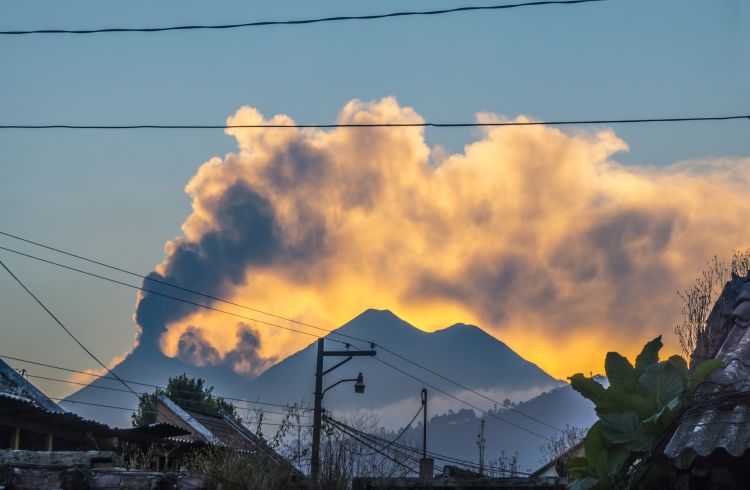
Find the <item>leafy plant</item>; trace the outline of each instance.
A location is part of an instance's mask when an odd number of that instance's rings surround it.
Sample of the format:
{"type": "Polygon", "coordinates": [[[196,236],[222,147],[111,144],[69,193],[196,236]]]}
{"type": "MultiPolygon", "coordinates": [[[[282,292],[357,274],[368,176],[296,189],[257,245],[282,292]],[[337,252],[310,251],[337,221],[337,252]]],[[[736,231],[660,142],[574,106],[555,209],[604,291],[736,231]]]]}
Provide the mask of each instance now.
{"type": "Polygon", "coordinates": [[[659,362],[659,352],[663,345],[660,336],[646,344],[633,365],[628,359],[616,352],[608,352],[605,361],[605,370],[610,385],[606,388],[595,379],[579,373],[570,378],[572,388],[594,403],[599,420],[590,428],[584,440],[585,457],[568,460],[566,465],[570,473],[575,479],[570,488],[577,490],[612,488],[623,488],[625,484],[625,474],[632,464],[652,447],[681,410],[689,394],[710,373],[721,365],[721,361],[716,359],[708,360],[699,366],[690,375],[686,361],[681,357],[676,355],[659,362]]]}

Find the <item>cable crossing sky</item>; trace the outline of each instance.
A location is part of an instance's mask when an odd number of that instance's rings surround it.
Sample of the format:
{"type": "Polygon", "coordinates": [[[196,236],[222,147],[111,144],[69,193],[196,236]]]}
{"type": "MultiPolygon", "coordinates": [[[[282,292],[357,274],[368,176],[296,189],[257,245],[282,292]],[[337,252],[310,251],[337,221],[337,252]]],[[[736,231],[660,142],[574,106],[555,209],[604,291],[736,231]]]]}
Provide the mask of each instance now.
{"type": "Polygon", "coordinates": [[[238,129],[313,129],[363,128],[451,128],[502,127],[547,126],[576,126],[580,125],[615,124],[677,123],[696,122],[713,122],[750,119],[750,113],[744,114],[709,116],[661,117],[622,118],[535,121],[466,122],[445,122],[357,123],[307,124],[161,124],[147,123],[125,124],[69,124],[65,123],[43,124],[0,124],[0,130],[52,130],[57,129],[80,130],[215,130],[238,129]]]}
{"type": "Polygon", "coordinates": [[[599,2],[603,2],[608,0],[544,0],[528,2],[480,6],[466,6],[436,10],[412,11],[403,11],[379,14],[334,16],[306,19],[266,21],[252,21],[241,23],[205,25],[179,25],[163,27],[134,27],[112,28],[74,29],[44,29],[22,30],[0,30],[0,35],[16,36],[21,35],[44,34],[73,34],[150,33],[173,31],[202,30],[223,30],[240,28],[301,25],[333,22],[374,20],[401,17],[438,15],[464,12],[481,11],[504,10],[527,7],[554,5],[570,5],[599,2]]]}
{"type": "MultiPolygon", "coordinates": [[[[174,296],[154,291],[79,269],[1,246],[0,249],[52,265],[134,289],[158,295],[166,298],[252,321],[274,327],[317,338],[317,334],[307,332],[249,317],[174,296]]],[[[542,439],[549,440],[546,436],[499,416],[495,413],[481,408],[451,393],[376,356],[374,360],[408,377],[480,412],[542,439]]],[[[405,359],[412,364],[436,375],[442,379],[492,402],[499,406],[503,406],[500,402],[477,392],[447,377],[438,374],[434,371],[404,357],[396,354],[400,359],[405,359]]],[[[562,430],[523,413],[512,407],[502,407],[520,414],[525,417],[543,425],[558,430],[562,430]]],[[[348,344],[348,342],[329,338],[329,340],[343,344],[348,344]]],[[[312,327],[333,334],[338,333],[318,327],[312,327]]],[[[375,343],[368,340],[347,336],[364,342],[375,343]]],[[[390,353],[394,352],[374,343],[390,353]]],[[[355,346],[352,346],[355,350],[361,350],[355,346]]]]}
{"type": "MultiPolygon", "coordinates": [[[[1,231],[0,234],[9,237],[101,266],[164,285],[222,302],[311,328],[330,335],[334,335],[368,344],[373,344],[392,355],[479,397],[556,431],[562,431],[562,429],[547,423],[535,417],[526,414],[513,407],[507,407],[497,400],[475,390],[414,361],[370,339],[365,339],[341,333],[335,331],[267,312],[190,289],[166,281],[153,279],[148,276],[135,273],[123,268],[110,265],[100,261],[91,259],[47,245],[1,231]]],[[[239,316],[246,320],[255,321],[270,326],[318,338],[318,335],[287,327],[250,317],[240,315],[216,308],[129,284],[113,279],[18,251],[0,246],[0,249],[86,275],[175,300],[234,316],[239,316]]],[[[399,369],[376,357],[376,360],[393,369],[399,369]]],[[[449,396],[454,397],[434,386],[430,385],[433,389],[437,389],[449,396]]],[[[328,340],[346,344],[346,342],[329,338],[328,340]]],[[[412,376],[416,380],[423,381],[412,376]]]]}

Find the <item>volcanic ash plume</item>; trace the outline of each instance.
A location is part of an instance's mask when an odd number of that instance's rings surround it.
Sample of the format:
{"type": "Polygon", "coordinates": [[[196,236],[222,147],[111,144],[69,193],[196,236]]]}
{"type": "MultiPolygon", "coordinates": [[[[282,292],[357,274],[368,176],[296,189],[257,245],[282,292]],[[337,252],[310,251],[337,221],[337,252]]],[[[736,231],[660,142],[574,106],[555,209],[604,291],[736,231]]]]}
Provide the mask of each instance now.
{"type": "MultiPolygon", "coordinates": [[[[511,345],[522,355],[558,376],[598,369],[605,351],[615,348],[629,353],[658,333],[670,334],[680,312],[676,289],[685,287],[707,258],[750,243],[749,159],[684,162],[661,168],[619,165],[611,157],[628,146],[610,130],[565,132],[548,126],[487,128],[459,155],[428,147],[421,128],[231,129],[226,132],[236,139],[239,151],[205,162],[186,187],[194,209],[182,226],[184,235],[166,244],[166,258],[151,275],[158,279],[329,328],[340,325],[368,307],[390,309],[422,329],[441,328],[458,321],[477,323],[511,345]]],[[[251,377],[264,369],[274,357],[287,355],[311,342],[309,338],[145,293],[139,300],[136,315],[143,347],[157,345],[167,354],[198,364],[225,364],[251,377]]],[[[390,97],[374,102],[351,101],[340,112],[340,123],[422,122],[417,112],[390,97]]],[[[228,120],[228,124],[292,124],[290,117],[278,115],[268,121],[254,108],[244,107],[228,120]]],[[[259,314],[228,305],[212,303],[236,313],[261,318],[259,314]]],[[[479,120],[502,120],[499,116],[480,113],[479,120]]],[[[205,298],[182,294],[192,301],[207,302],[205,298]]],[[[148,288],[163,290],[149,281],[148,288]]]]}

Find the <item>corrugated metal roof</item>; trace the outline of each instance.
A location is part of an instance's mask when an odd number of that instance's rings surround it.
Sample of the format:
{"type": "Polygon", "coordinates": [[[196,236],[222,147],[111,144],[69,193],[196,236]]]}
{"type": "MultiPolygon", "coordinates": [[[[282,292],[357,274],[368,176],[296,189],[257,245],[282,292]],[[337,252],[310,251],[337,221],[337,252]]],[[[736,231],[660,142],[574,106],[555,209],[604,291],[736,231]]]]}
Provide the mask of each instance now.
{"type": "Polygon", "coordinates": [[[24,396],[32,401],[37,405],[42,407],[48,411],[62,413],[66,412],[13,368],[0,358],[0,393],[14,394],[24,396]]]}
{"type": "Polygon", "coordinates": [[[211,444],[223,445],[237,448],[241,451],[252,451],[258,449],[264,450],[270,458],[278,464],[289,465],[288,461],[276,452],[240,423],[233,420],[231,416],[221,411],[217,417],[182,408],[165,395],[160,395],[158,400],[175,415],[182,419],[188,427],[192,428],[201,440],[211,444]]]}
{"type": "Polygon", "coordinates": [[[124,440],[133,442],[140,441],[156,441],[162,439],[166,439],[179,436],[188,435],[188,431],[168,423],[157,423],[146,426],[123,429],[111,429],[112,435],[124,440]]]}
{"type": "Polygon", "coordinates": [[[747,276],[733,301],[731,316],[733,323],[732,327],[715,357],[726,361],[725,365],[713,372],[696,390],[695,400],[715,402],[701,410],[688,410],[664,451],[667,456],[675,458],[687,449],[692,450],[702,456],[708,456],[717,449],[723,449],[733,456],[741,456],[750,446],[750,404],[747,395],[750,390],[750,303],[750,276],[747,276]],[[720,404],[720,398],[725,401],[720,404]]]}
{"type": "Polygon", "coordinates": [[[21,418],[51,425],[64,426],[66,429],[90,432],[97,434],[108,434],[111,430],[110,426],[91,420],[85,419],[74,413],[51,411],[39,406],[32,400],[22,397],[2,393],[0,396],[0,414],[6,414],[21,418]]]}
{"type": "Polygon", "coordinates": [[[174,414],[182,420],[204,440],[209,443],[216,444],[220,442],[218,438],[213,435],[205,426],[198,421],[189,413],[182,408],[165,395],[159,395],[158,400],[174,414]]]}
{"type": "Polygon", "coordinates": [[[105,424],[92,420],[86,419],[74,413],[68,412],[52,412],[36,405],[33,400],[17,395],[0,392],[0,415],[6,414],[22,419],[76,431],[88,432],[100,437],[117,437],[128,442],[152,442],[162,439],[189,434],[188,432],[173,425],[164,423],[154,424],[148,426],[124,429],[114,429],[105,424]]]}

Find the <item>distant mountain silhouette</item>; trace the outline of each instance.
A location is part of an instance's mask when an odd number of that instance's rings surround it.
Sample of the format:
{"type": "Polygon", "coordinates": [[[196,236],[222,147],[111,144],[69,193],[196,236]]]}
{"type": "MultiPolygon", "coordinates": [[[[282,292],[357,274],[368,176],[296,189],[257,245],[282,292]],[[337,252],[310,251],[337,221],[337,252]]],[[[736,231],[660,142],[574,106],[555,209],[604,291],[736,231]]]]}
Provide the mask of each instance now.
{"type": "MultiPolygon", "coordinates": [[[[542,391],[558,385],[557,381],[534,364],[525,360],[503,343],[475,326],[459,324],[430,333],[419,330],[387,310],[369,310],[364,312],[334,332],[375,341],[379,344],[415,362],[477,391],[489,391],[510,397],[515,393],[530,391],[542,391]]],[[[353,395],[351,387],[341,386],[327,393],[324,402],[326,406],[342,410],[365,407],[374,409],[394,404],[406,399],[419,400],[419,392],[424,385],[398,372],[380,361],[384,361],[450,393],[462,392],[462,389],[377,347],[377,358],[356,358],[325,377],[327,386],[338,379],[355,377],[359,371],[364,374],[366,390],[363,395],[353,395]]],[[[314,390],[313,367],[315,363],[316,345],[311,345],[271,367],[252,382],[252,391],[258,398],[269,400],[289,400],[310,399],[314,390]]],[[[337,342],[326,342],[326,349],[343,349],[342,345],[337,342]]],[[[354,345],[361,349],[370,347],[355,340],[354,345]]],[[[328,358],[325,366],[333,365],[337,360],[328,358]]],[[[348,340],[339,336],[328,335],[329,339],[348,340]]]]}
{"type": "MultiPolygon", "coordinates": [[[[161,353],[158,349],[139,346],[114,368],[113,372],[125,380],[164,386],[169,378],[184,373],[192,377],[199,377],[207,381],[207,386],[215,386],[215,392],[225,396],[240,398],[247,398],[250,381],[222,366],[205,366],[199,367],[188,364],[177,358],[170,358],[161,353]]],[[[63,400],[60,405],[67,410],[73,411],[87,418],[101,421],[115,426],[130,427],[130,416],[132,412],[71,402],[71,400],[127,408],[136,408],[138,400],[132,393],[113,390],[125,390],[124,386],[116,380],[98,378],[63,400]],[[105,387],[114,389],[101,389],[96,387],[105,387]]],[[[129,385],[137,392],[151,392],[154,388],[137,384],[129,385]]]]}
{"type": "MultiPolygon", "coordinates": [[[[419,330],[387,310],[369,309],[339,328],[335,332],[374,341],[473,390],[489,394],[494,399],[523,400],[562,384],[534,364],[525,360],[503,343],[475,326],[458,324],[430,333],[419,330]]],[[[202,378],[215,387],[215,393],[231,397],[274,402],[311,401],[314,385],[314,371],[316,344],[312,344],[274,365],[254,380],[249,380],[222,366],[192,366],[176,358],[166,357],[155,348],[139,347],[113,370],[124,379],[164,385],[169,377],[185,372],[190,376],[202,378]]],[[[376,347],[378,359],[356,358],[325,377],[326,387],[339,379],[355,377],[361,371],[364,375],[366,390],[363,395],[354,395],[351,384],[341,385],[325,394],[324,405],[332,412],[366,408],[382,413],[383,422],[403,423],[403,411],[415,412],[419,405],[419,393],[423,385],[380,362],[385,362],[412,374],[449,393],[456,394],[480,406],[488,407],[491,403],[376,347]]],[[[99,379],[65,399],[132,408],[138,404],[133,394],[93,388],[99,386],[123,389],[116,381],[99,379]]],[[[63,406],[87,417],[122,426],[129,424],[130,412],[63,402],[63,406]]],[[[430,397],[436,397],[433,414],[450,405],[456,409],[460,408],[455,401],[431,389],[430,397]]],[[[327,340],[326,349],[344,349],[340,343],[327,340]]],[[[133,385],[135,391],[152,391],[148,387],[133,385]]],[[[357,348],[370,348],[360,342],[352,341],[357,348]]],[[[326,359],[326,366],[332,365],[337,359],[326,359]]],[[[328,335],[338,340],[343,337],[328,335]]]]}
{"type": "MultiPolygon", "coordinates": [[[[527,401],[513,406],[516,411],[500,407],[491,411],[497,418],[485,415],[485,464],[489,464],[504,452],[508,458],[518,451],[519,471],[532,471],[543,465],[540,459],[540,447],[546,443],[543,437],[551,437],[560,434],[555,430],[522,415],[530,416],[554,427],[563,428],[567,425],[580,428],[588,428],[597,420],[593,404],[573,390],[568,384],[549,391],[527,401]],[[537,436],[497,419],[502,419],[535,432],[537,436]]],[[[471,410],[465,408],[432,417],[428,420],[428,450],[444,455],[470,461],[478,465],[477,435],[480,425],[480,418],[471,410]]],[[[410,441],[410,445],[421,446],[422,431],[421,423],[416,425],[403,436],[410,441]]]]}

